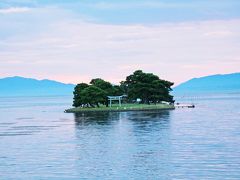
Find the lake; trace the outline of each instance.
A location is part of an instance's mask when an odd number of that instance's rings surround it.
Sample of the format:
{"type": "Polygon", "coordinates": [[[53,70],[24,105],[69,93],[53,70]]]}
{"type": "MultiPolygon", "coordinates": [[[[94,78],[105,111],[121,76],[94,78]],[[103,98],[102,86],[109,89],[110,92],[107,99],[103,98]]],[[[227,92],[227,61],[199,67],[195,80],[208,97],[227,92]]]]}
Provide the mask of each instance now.
{"type": "Polygon", "coordinates": [[[200,95],[188,98],[176,97],[177,101],[194,102],[197,107],[193,109],[181,108],[175,110],[155,112],[120,112],[73,114],[62,113],[65,109],[71,107],[72,97],[0,97],[0,180],[28,180],[35,179],[39,180],[84,179],[158,179],[162,180],[179,179],[219,179],[234,180],[240,179],[240,94],[231,94],[200,95]]]}

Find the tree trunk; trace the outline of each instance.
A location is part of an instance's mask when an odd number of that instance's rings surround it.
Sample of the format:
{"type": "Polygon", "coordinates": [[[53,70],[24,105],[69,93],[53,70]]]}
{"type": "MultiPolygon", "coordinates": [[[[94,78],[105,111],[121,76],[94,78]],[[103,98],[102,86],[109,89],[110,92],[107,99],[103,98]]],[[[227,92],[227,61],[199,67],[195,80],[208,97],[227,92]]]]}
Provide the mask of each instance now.
{"type": "Polygon", "coordinates": [[[106,103],[106,107],[109,107],[108,100],[108,98],[105,103],[106,103]]]}

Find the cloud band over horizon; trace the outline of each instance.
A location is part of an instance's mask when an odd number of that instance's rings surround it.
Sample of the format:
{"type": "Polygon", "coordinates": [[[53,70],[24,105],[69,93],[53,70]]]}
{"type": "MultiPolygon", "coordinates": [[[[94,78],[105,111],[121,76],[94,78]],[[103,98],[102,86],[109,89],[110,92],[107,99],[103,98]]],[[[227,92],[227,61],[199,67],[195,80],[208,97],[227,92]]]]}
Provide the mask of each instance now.
{"type": "MultiPolygon", "coordinates": [[[[240,65],[240,34],[240,17],[234,17],[218,19],[201,19],[179,21],[179,19],[159,22],[151,20],[147,23],[145,18],[140,24],[138,19],[135,23],[128,21],[124,23],[121,21],[111,22],[112,20],[103,21],[95,16],[87,16],[86,13],[77,12],[71,5],[71,3],[65,4],[63,2],[55,5],[46,3],[45,6],[36,4],[27,7],[27,1],[23,1],[25,6],[16,6],[0,8],[0,65],[1,69],[0,73],[0,77],[17,75],[43,79],[47,78],[70,83],[87,82],[92,78],[99,77],[106,79],[112,82],[117,83],[134,70],[139,69],[157,74],[161,77],[178,83],[196,77],[212,74],[238,72],[240,65]]],[[[101,9],[98,11],[104,11],[104,9],[128,9],[127,3],[118,4],[114,5],[106,2],[102,4],[96,3],[94,8],[101,9]]],[[[160,3],[158,8],[175,8],[174,4],[160,3]]],[[[151,8],[149,4],[140,8],[151,8]]],[[[128,5],[134,7],[133,2],[128,5]]],[[[183,9],[186,8],[183,3],[183,9]]],[[[111,13],[116,16],[114,12],[111,13]]]]}

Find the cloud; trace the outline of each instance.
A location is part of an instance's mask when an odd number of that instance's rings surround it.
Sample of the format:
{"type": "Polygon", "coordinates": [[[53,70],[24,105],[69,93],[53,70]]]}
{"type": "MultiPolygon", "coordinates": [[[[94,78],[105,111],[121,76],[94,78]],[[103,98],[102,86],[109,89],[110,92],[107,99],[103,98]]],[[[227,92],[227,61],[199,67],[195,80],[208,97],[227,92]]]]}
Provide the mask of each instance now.
{"type": "Polygon", "coordinates": [[[116,83],[122,80],[127,75],[137,69],[143,69],[144,71],[156,73],[162,78],[170,80],[178,83],[191,78],[216,73],[226,73],[239,71],[240,64],[239,60],[240,54],[239,44],[240,40],[239,32],[240,24],[240,20],[203,21],[199,22],[169,23],[165,23],[154,25],[123,25],[101,24],[86,21],[73,15],[67,11],[60,11],[54,8],[44,9],[40,8],[16,19],[9,19],[10,23],[4,25],[6,31],[16,30],[0,40],[0,76],[20,75],[25,76],[29,76],[41,79],[48,78],[66,82],[77,83],[83,81],[87,82],[92,78],[100,77],[116,83]],[[225,32],[232,35],[227,35],[219,32],[225,32]],[[21,28],[21,33],[17,30],[21,28]],[[211,37],[215,34],[214,38],[211,37]]]}
{"type": "Polygon", "coordinates": [[[207,36],[215,38],[223,37],[221,38],[228,37],[234,35],[234,33],[230,31],[223,30],[221,31],[214,31],[205,33],[204,35],[207,36]]]}
{"type": "Polygon", "coordinates": [[[0,14],[6,14],[21,13],[25,13],[30,11],[31,9],[32,8],[24,7],[9,7],[11,8],[0,9],[0,14]]]}

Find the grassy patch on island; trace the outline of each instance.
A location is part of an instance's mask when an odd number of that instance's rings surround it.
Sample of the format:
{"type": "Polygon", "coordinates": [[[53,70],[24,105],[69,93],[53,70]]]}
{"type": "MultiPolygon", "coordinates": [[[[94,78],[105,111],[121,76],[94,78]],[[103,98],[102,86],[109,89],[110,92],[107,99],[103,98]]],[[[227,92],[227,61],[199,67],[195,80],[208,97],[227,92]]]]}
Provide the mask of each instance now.
{"type": "Polygon", "coordinates": [[[101,107],[91,108],[83,107],[79,107],[68,109],[64,112],[72,113],[83,112],[88,112],[105,111],[136,111],[153,110],[159,110],[170,109],[174,109],[174,105],[162,104],[149,104],[151,105],[145,104],[122,104],[122,105],[120,108],[118,104],[113,104],[112,107],[107,107],[103,105],[99,106],[101,107]]]}

